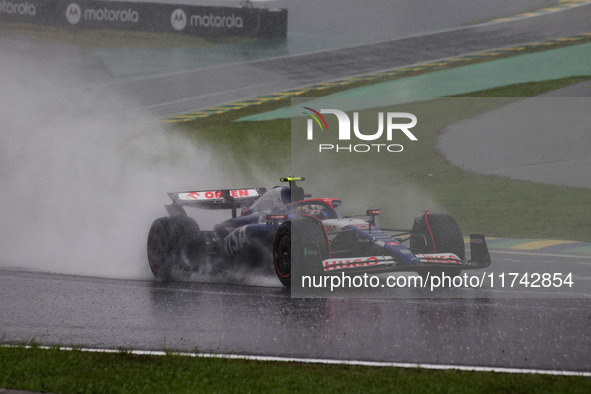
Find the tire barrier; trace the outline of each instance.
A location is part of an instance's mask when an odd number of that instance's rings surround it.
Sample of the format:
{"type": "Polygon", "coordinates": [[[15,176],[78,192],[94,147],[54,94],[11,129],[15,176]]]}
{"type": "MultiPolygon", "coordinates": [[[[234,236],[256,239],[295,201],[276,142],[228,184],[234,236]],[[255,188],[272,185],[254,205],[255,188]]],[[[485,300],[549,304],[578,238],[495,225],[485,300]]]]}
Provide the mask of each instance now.
{"type": "Polygon", "coordinates": [[[82,0],[0,0],[0,22],[37,24],[65,28],[72,30],[93,29],[107,29],[175,33],[211,38],[224,37],[272,38],[285,38],[287,34],[287,9],[244,7],[196,6],[138,2],[125,2],[82,0]]]}

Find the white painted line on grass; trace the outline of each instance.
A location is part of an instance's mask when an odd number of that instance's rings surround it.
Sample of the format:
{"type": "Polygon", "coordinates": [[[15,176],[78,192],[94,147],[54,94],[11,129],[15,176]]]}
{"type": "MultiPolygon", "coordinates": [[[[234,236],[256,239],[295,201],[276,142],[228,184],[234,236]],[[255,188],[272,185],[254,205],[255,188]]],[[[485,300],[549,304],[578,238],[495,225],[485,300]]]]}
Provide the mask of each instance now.
{"type": "MultiPolygon", "coordinates": [[[[331,359],[266,356],[212,353],[193,353],[168,351],[113,349],[87,348],[57,347],[46,346],[37,346],[37,348],[46,349],[58,349],[69,351],[76,350],[85,352],[104,353],[127,353],[135,355],[161,356],[172,355],[190,357],[232,359],[271,362],[289,362],[311,364],[340,365],[378,367],[389,367],[410,369],[414,369],[418,368],[436,370],[456,370],[474,372],[487,372],[521,374],[537,374],[561,376],[572,376],[591,377],[591,372],[581,371],[555,370],[499,367],[441,364],[428,364],[392,362],[367,361],[359,360],[345,360],[331,359]]],[[[32,346],[24,346],[27,348],[32,348],[32,346]]]]}

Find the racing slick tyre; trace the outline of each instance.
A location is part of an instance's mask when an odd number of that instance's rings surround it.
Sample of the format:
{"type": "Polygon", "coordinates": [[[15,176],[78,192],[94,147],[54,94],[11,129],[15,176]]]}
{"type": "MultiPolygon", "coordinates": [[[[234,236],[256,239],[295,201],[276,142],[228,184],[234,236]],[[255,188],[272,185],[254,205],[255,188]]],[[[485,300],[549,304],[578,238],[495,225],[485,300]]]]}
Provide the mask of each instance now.
{"type": "Polygon", "coordinates": [[[187,279],[191,271],[195,271],[204,260],[206,251],[205,239],[194,219],[183,216],[174,217],[165,217],[157,219],[153,222],[148,235],[147,250],[149,265],[153,274],[157,279],[166,281],[187,279]]]}
{"type": "Polygon", "coordinates": [[[322,261],[329,258],[329,250],[328,237],[321,220],[310,217],[295,220],[291,222],[285,222],[279,226],[275,239],[273,253],[274,267],[276,275],[283,285],[287,287],[291,287],[293,270],[295,267],[297,273],[304,275],[321,275],[323,272],[322,265],[322,261]]]}
{"type": "MultiPolygon", "coordinates": [[[[440,213],[434,214],[428,211],[415,219],[412,230],[410,242],[410,248],[413,253],[452,253],[458,256],[461,260],[465,260],[465,246],[462,232],[456,221],[452,216],[440,213]]],[[[444,273],[448,276],[454,277],[460,275],[461,269],[452,267],[434,267],[417,272],[425,279],[429,273],[432,276],[444,273]]]]}

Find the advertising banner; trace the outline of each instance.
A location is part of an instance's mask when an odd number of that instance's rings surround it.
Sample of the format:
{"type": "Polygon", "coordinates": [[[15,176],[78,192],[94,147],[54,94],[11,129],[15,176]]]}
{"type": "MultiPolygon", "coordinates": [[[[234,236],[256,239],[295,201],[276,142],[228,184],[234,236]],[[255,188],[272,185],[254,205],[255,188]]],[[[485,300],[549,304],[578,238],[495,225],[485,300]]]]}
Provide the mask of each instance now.
{"type": "Polygon", "coordinates": [[[14,22],[38,24],[53,24],[54,15],[58,4],[58,0],[0,0],[0,22],[14,22]]]}
{"type": "Polygon", "coordinates": [[[235,7],[215,7],[133,2],[90,1],[82,0],[0,0],[0,22],[11,22],[38,24],[62,27],[70,29],[109,29],[177,33],[192,35],[202,37],[227,37],[232,36],[241,37],[264,38],[285,37],[287,30],[287,9],[274,9],[235,7]]]}

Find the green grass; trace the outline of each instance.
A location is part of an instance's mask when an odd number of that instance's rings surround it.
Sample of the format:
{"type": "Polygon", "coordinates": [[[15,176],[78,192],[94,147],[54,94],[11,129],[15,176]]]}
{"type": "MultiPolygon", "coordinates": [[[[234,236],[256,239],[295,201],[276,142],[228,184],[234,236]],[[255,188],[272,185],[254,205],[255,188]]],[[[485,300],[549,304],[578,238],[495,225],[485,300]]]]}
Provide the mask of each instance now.
{"type": "MultiPolygon", "coordinates": [[[[296,174],[310,177],[339,179],[339,168],[348,168],[347,176],[331,190],[341,190],[354,180],[357,189],[367,186],[376,190],[377,186],[390,182],[391,189],[398,201],[425,199],[424,205],[431,202],[432,206],[413,204],[405,206],[386,193],[380,198],[376,193],[359,196],[351,191],[344,203],[353,201],[382,207],[385,220],[401,219],[393,211],[408,210],[404,223],[381,222],[385,225],[404,226],[414,216],[416,209],[432,208],[449,213],[457,219],[465,233],[482,232],[488,236],[591,241],[591,222],[580,212],[585,212],[591,204],[591,189],[549,185],[471,173],[451,165],[435,150],[435,140],[442,129],[458,120],[486,112],[517,98],[531,96],[589,79],[588,75],[549,81],[513,85],[470,94],[465,98],[446,98],[398,106],[396,110],[414,113],[421,120],[416,129],[421,143],[406,144],[404,154],[372,157],[373,162],[379,157],[380,166],[376,166],[363,155],[325,155],[329,162],[309,162],[309,174],[296,174]],[[487,97],[490,99],[470,99],[474,97],[487,97]]],[[[233,158],[226,170],[250,179],[256,174],[264,174],[272,179],[289,173],[291,119],[251,122],[232,122],[249,111],[259,111],[251,108],[184,123],[176,126],[200,144],[206,144],[217,150],[221,156],[233,158]]]]}
{"type": "Polygon", "coordinates": [[[414,393],[587,393],[591,391],[591,378],[576,376],[562,376],[527,374],[512,374],[489,372],[471,372],[452,370],[432,370],[417,368],[404,368],[309,364],[289,362],[269,362],[181,356],[170,353],[165,356],[135,355],[124,351],[116,353],[90,353],[79,350],[68,351],[57,348],[43,349],[33,346],[32,348],[16,347],[0,347],[0,387],[54,393],[166,393],[225,392],[255,393],[264,392],[313,392],[332,393],[355,392],[414,393]]]}

